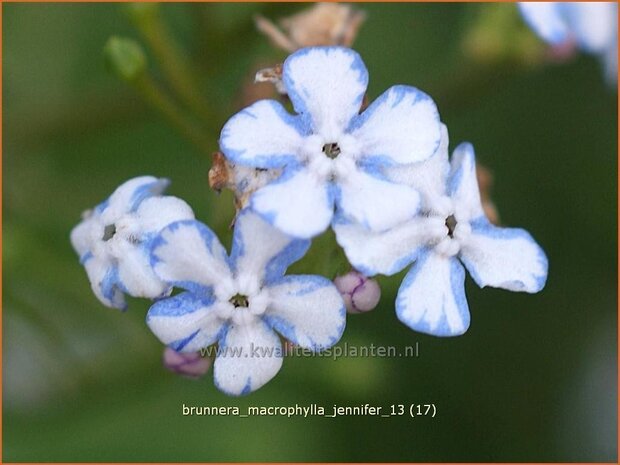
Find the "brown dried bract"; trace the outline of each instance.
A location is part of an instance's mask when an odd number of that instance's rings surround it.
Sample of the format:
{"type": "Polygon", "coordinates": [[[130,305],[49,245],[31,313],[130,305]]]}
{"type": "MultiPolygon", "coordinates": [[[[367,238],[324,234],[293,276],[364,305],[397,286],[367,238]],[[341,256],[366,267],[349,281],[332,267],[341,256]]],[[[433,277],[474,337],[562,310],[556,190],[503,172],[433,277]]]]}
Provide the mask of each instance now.
{"type": "Polygon", "coordinates": [[[219,193],[223,189],[230,186],[231,182],[231,172],[229,164],[222,152],[217,151],[212,154],[213,162],[208,174],[208,178],[209,186],[217,192],[219,193]]]}
{"type": "Polygon", "coordinates": [[[293,52],[300,48],[311,46],[340,45],[350,47],[355,40],[358,31],[366,16],[364,12],[355,9],[348,4],[328,3],[318,3],[312,7],[290,17],[281,19],[279,23],[284,32],[266,18],[258,15],[255,18],[257,28],[271,40],[274,45],[288,52],[293,52]]]}

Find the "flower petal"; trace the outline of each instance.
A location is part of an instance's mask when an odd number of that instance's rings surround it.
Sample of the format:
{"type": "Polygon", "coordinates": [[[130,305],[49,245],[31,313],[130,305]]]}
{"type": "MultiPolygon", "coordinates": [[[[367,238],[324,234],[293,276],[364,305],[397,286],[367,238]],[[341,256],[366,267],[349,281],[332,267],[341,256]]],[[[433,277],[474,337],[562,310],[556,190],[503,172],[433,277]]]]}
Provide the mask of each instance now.
{"type": "Polygon", "coordinates": [[[462,246],[460,258],[477,284],[481,287],[489,286],[530,293],[536,293],[544,287],[548,272],[548,261],[544,252],[528,232],[522,229],[510,228],[498,228],[489,223],[486,218],[482,218],[471,223],[472,230],[470,235],[462,246]]]}
{"type": "Polygon", "coordinates": [[[157,301],[149,310],[146,317],[146,322],[150,329],[162,342],[178,352],[195,352],[216,342],[223,335],[226,328],[226,322],[218,317],[215,300],[211,294],[207,292],[199,295],[188,292],[184,292],[175,296],[157,301]]]}
{"type": "Polygon", "coordinates": [[[162,178],[156,178],[152,176],[142,176],[128,180],[116,189],[109,199],[98,206],[97,210],[101,215],[102,221],[106,224],[113,224],[118,218],[127,213],[135,211],[143,200],[152,196],[160,195],[166,188],[169,184],[169,180],[162,178]]]}
{"type": "Polygon", "coordinates": [[[127,307],[123,293],[123,287],[119,279],[117,267],[107,260],[99,260],[91,255],[86,256],[83,262],[86,271],[91,284],[91,287],[97,298],[106,306],[123,310],[127,307]]]}
{"type": "Polygon", "coordinates": [[[448,180],[447,186],[448,194],[452,199],[454,203],[458,221],[469,221],[484,215],[483,209],[481,204],[479,188],[476,173],[476,164],[474,150],[472,145],[468,143],[460,143],[453,152],[451,163],[451,169],[448,180]]]}
{"type": "Polygon", "coordinates": [[[353,169],[339,184],[339,194],[336,201],[340,213],[360,223],[365,227],[374,231],[384,231],[414,217],[418,211],[419,205],[419,194],[412,188],[406,185],[396,184],[380,178],[378,172],[369,172],[359,169],[353,169]]]}
{"type": "Polygon", "coordinates": [[[195,218],[191,207],[184,201],[178,198],[170,196],[155,197],[148,198],[141,203],[136,212],[136,216],[142,230],[146,233],[157,233],[166,226],[176,221],[185,220],[192,220],[195,218]]]}
{"type": "Polygon", "coordinates": [[[118,278],[124,288],[126,293],[134,297],[151,298],[163,297],[169,290],[169,286],[156,276],[151,266],[149,250],[144,247],[135,246],[125,241],[118,244],[121,247],[122,255],[118,260],[118,278]]]}
{"type": "Polygon", "coordinates": [[[562,7],[569,25],[580,47],[585,50],[592,53],[603,53],[607,49],[617,43],[617,2],[565,2],[562,7]]]}
{"type": "Polygon", "coordinates": [[[356,138],[360,144],[363,156],[367,159],[382,165],[407,164],[422,161],[431,156],[438,148],[441,138],[441,125],[437,108],[433,101],[428,95],[413,87],[400,85],[391,87],[377,99],[358,117],[354,120],[351,130],[352,136],[356,138]]]}
{"type": "Polygon", "coordinates": [[[318,276],[287,276],[268,288],[271,301],[263,317],[266,322],[282,335],[299,346],[317,351],[333,346],[341,337],[344,330],[346,312],[343,300],[335,285],[328,279],[318,276]]]}
{"type": "Polygon", "coordinates": [[[330,187],[306,170],[300,168],[292,169],[287,170],[275,181],[255,192],[251,198],[251,208],[271,224],[283,232],[298,238],[307,239],[324,231],[329,225],[333,215],[334,195],[330,187]]]}
{"type": "Polygon", "coordinates": [[[303,135],[308,132],[309,128],[303,126],[301,118],[289,114],[278,102],[271,100],[261,100],[246,108],[232,117],[223,127],[220,138],[220,149],[231,162],[260,168],[279,168],[297,161],[299,156],[299,151],[303,143],[303,135]]]}
{"type": "Polygon", "coordinates": [[[86,218],[76,226],[72,230],[70,234],[70,240],[74,249],[80,257],[82,257],[89,252],[93,244],[92,236],[93,232],[93,229],[97,227],[97,222],[92,215],[86,218]]]}
{"type": "Polygon", "coordinates": [[[445,125],[441,123],[441,141],[438,148],[432,156],[421,162],[404,165],[387,166],[383,170],[384,175],[392,182],[400,184],[405,184],[417,190],[422,198],[422,209],[426,211],[432,211],[435,200],[445,195],[445,187],[448,174],[450,170],[449,155],[449,138],[447,129],[445,125]]]}
{"type": "Polygon", "coordinates": [[[333,225],[337,241],[344,251],[351,265],[366,276],[373,276],[377,274],[392,275],[399,272],[415,260],[417,256],[430,240],[434,238],[445,229],[443,220],[433,218],[417,217],[383,232],[373,232],[360,225],[339,216],[333,225]]]}
{"type": "Polygon", "coordinates": [[[465,333],[469,327],[470,317],[464,290],[464,281],[465,275],[463,267],[455,257],[449,258],[438,254],[428,248],[418,259],[406,276],[399,289],[396,301],[396,312],[399,319],[413,330],[436,336],[456,336],[465,333]]]}
{"type": "Polygon", "coordinates": [[[190,290],[197,290],[206,286],[212,286],[223,281],[233,279],[225,249],[211,230],[202,223],[192,220],[186,220],[173,223],[163,229],[153,241],[151,248],[151,263],[155,272],[160,279],[174,286],[190,290]]]}
{"type": "Polygon", "coordinates": [[[240,326],[231,324],[227,332],[221,340],[214,366],[214,380],[218,389],[230,395],[243,395],[254,391],[261,387],[274,377],[280,369],[282,364],[282,349],[280,339],[272,329],[258,317],[251,322],[240,326]]]}
{"type": "Polygon", "coordinates": [[[310,120],[314,131],[322,135],[326,140],[339,136],[348,126],[353,117],[359,112],[368,82],[368,73],[360,56],[353,50],[341,47],[312,47],[301,49],[288,57],[283,65],[283,81],[296,112],[302,115],[306,120],[310,120]]]}
{"type": "Polygon", "coordinates": [[[537,34],[544,40],[552,44],[558,44],[570,39],[570,32],[567,24],[560,12],[559,4],[555,2],[519,2],[519,7],[522,15],[526,22],[536,34],[537,34]]]}
{"type": "Polygon", "coordinates": [[[258,281],[271,282],[282,277],[287,267],[302,257],[307,251],[310,245],[310,241],[297,239],[282,233],[249,209],[243,209],[236,218],[231,256],[231,260],[238,276],[240,275],[251,276],[258,281]]]}

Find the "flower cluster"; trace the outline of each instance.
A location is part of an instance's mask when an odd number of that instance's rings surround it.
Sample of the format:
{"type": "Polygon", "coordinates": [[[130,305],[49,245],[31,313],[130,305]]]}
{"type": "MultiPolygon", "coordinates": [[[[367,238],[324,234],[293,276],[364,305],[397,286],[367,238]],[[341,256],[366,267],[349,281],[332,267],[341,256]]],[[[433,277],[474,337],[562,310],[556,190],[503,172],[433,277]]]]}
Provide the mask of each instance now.
{"type": "Polygon", "coordinates": [[[294,52],[282,65],[282,84],[296,112],[292,115],[278,101],[262,100],[234,115],[223,127],[219,146],[226,163],[221,169],[235,171],[221,185],[236,188],[239,211],[235,220],[232,249],[229,255],[211,229],[198,221],[184,201],[161,195],[168,182],[147,176],[127,181],[105,202],[94,209],[72,233],[72,240],[99,299],[107,306],[125,308],[123,294],[155,300],[146,317],[149,328],[168,347],[165,361],[170,369],[193,377],[205,373],[211,362],[197,363],[197,351],[217,346],[213,364],[215,385],[227,394],[240,395],[255,391],[275,376],[282,364],[282,340],[316,352],[334,345],[343,335],[346,311],[359,314],[375,307],[381,295],[374,275],[392,275],[411,265],[394,302],[399,319],[412,329],[437,336],[453,336],[466,332],[470,318],[464,291],[465,267],[478,285],[532,293],[542,290],[547,276],[547,260],[542,250],[525,230],[495,227],[488,220],[481,205],[473,147],[461,143],[449,157],[447,130],[431,97],[411,86],[393,86],[363,110],[369,76],[359,54],[345,47],[311,47],[294,52]],[[315,275],[285,275],[287,267],[305,255],[314,237],[331,227],[354,270],[334,281],[315,275]]]}

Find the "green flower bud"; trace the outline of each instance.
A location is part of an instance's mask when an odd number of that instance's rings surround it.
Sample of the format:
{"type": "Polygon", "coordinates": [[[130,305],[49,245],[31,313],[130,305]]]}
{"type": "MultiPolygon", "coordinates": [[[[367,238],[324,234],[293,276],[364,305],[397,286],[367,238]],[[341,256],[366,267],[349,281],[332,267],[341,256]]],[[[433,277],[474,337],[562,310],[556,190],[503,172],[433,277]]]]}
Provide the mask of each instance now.
{"type": "Polygon", "coordinates": [[[114,36],[109,39],[104,48],[104,54],[106,63],[110,70],[122,79],[129,82],[135,81],[139,77],[145,72],[147,64],[147,59],[143,48],[134,40],[114,36]]]}

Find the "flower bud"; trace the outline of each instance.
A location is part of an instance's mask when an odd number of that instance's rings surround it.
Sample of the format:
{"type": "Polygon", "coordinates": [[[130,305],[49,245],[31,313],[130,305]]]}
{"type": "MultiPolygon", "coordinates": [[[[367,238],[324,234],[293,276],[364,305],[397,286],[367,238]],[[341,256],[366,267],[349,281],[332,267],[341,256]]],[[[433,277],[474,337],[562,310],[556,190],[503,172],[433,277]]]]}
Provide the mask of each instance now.
{"type": "Polygon", "coordinates": [[[374,309],[377,305],[380,299],[381,293],[380,287],[377,281],[367,277],[356,271],[351,271],[346,274],[335,278],[334,283],[336,287],[343,297],[345,304],[348,313],[363,313],[374,309]]]}
{"type": "Polygon", "coordinates": [[[198,379],[207,373],[211,365],[212,361],[209,357],[203,357],[199,352],[183,353],[175,351],[168,347],[166,347],[163,354],[163,364],[168,370],[188,378],[198,379]]]}
{"type": "Polygon", "coordinates": [[[145,53],[141,46],[136,42],[132,40],[118,37],[111,37],[106,44],[104,48],[104,55],[108,66],[116,75],[125,81],[130,82],[134,81],[142,75],[146,71],[147,61],[145,53]]]}

